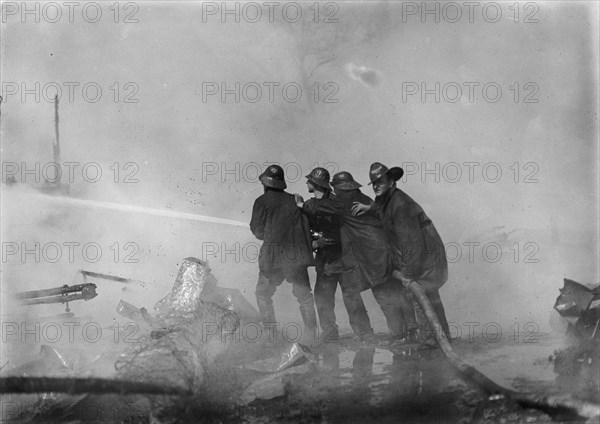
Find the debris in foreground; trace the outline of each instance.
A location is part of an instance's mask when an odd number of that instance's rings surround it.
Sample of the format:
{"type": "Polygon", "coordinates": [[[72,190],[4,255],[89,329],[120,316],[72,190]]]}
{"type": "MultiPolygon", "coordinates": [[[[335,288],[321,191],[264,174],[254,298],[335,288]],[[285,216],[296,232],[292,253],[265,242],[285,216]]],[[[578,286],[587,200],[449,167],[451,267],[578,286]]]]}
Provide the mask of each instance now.
{"type": "Polygon", "coordinates": [[[254,381],[242,394],[240,398],[239,404],[246,405],[257,399],[268,400],[285,395],[286,386],[292,379],[294,375],[303,375],[312,372],[316,370],[314,364],[310,363],[304,363],[304,364],[292,367],[268,376],[263,377],[254,381]]]}
{"type": "Polygon", "coordinates": [[[564,286],[560,289],[560,294],[556,300],[554,308],[569,324],[568,330],[568,334],[572,335],[581,340],[585,340],[600,339],[600,284],[592,289],[574,281],[569,279],[564,279],[564,286]]]}
{"type": "Polygon", "coordinates": [[[514,401],[523,406],[542,409],[551,409],[555,408],[569,410],[583,418],[592,419],[600,419],[600,405],[576,399],[569,395],[541,395],[533,393],[521,393],[507,389],[495,383],[480,372],[467,364],[454,352],[428,299],[423,288],[416,281],[410,281],[407,286],[416,298],[422,308],[427,319],[433,329],[437,341],[444,354],[451,364],[470,380],[474,382],[492,397],[503,398],[514,401]]]}
{"type": "Polygon", "coordinates": [[[158,301],[154,308],[158,316],[153,318],[143,311],[121,301],[118,308],[121,313],[133,318],[141,319],[150,324],[154,330],[149,337],[142,338],[139,344],[123,352],[115,365],[119,378],[139,382],[165,384],[177,387],[185,391],[197,392],[202,387],[205,372],[204,368],[210,366],[216,357],[227,350],[228,344],[221,341],[220,335],[233,332],[238,328],[240,319],[237,313],[210,302],[202,301],[202,294],[216,288],[216,279],[212,276],[206,263],[196,258],[190,257],[183,260],[171,293],[158,301]]]}
{"type": "Polygon", "coordinates": [[[291,367],[307,362],[312,362],[314,360],[310,351],[307,347],[297,343],[284,345],[277,353],[268,358],[263,359],[244,365],[244,369],[261,372],[274,373],[279,372],[291,367]]]}

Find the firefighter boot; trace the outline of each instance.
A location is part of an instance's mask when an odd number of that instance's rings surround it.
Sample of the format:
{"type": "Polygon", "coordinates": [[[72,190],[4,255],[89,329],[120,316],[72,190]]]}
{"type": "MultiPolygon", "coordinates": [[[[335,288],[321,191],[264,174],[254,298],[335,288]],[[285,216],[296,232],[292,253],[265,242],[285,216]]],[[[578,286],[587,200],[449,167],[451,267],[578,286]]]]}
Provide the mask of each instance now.
{"type": "Polygon", "coordinates": [[[275,318],[275,314],[273,304],[271,299],[265,299],[257,297],[257,303],[261,319],[265,332],[267,343],[272,345],[276,344],[277,323],[275,318]]]}
{"type": "Polygon", "coordinates": [[[318,344],[317,321],[313,297],[311,293],[308,297],[307,295],[300,304],[299,308],[303,321],[304,327],[304,331],[301,339],[301,343],[310,347],[314,347],[318,344]]]}

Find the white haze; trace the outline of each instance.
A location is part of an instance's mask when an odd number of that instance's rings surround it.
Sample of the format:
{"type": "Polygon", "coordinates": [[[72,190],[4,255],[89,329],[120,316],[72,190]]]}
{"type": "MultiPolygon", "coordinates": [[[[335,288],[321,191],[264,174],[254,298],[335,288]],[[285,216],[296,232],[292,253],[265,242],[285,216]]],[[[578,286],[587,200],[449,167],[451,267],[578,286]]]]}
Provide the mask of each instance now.
{"type": "MultiPolygon", "coordinates": [[[[202,82],[234,82],[300,81],[294,54],[297,40],[283,26],[267,23],[222,24],[217,18],[203,24],[199,5],[188,3],[140,3],[139,24],[115,24],[109,19],[97,23],[9,24],[2,29],[2,81],[100,83],[105,95],[98,103],[60,101],[61,161],[100,164],[105,174],[97,184],[86,183],[78,173],[69,190],[72,197],[249,222],[253,200],[263,192],[249,163],[291,163],[289,191],[307,195],[304,177],[316,163],[351,172],[371,197],[367,167],[376,160],[389,166],[416,163],[433,169],[436,163],[500,163],[505,174],[497,184],[484,181],[480,165],[471,183],[465,169],[458,183],[412,176],[399,186],[421,204],[435,224],[445,243],[463,245],[463,259],[450,265],[450,279],[441,292],[450,322],[499,322],[504,330],[514,323],[534,322],[547,332],[554,302],[565,276],[589,285],[598,283],[598,230],[597,67],[598,37],[597,6],[564,3],[552,6],[540,2],[539,23],[527,24],[503,20],[494,25],[485,22],[424,24],[415,19],[403,24],[397,7],[387,5],[390,23],[370,41],[338,49],[332,60],[316,69],[311,80],[338,84],[337,103],[300,104],[259,102],[222,103],[216,95],[203,102],[202,82]],[[417,95],[402,101],[402,82],[496,81],[506,89],[500,102],[421,102],[417,95]],[[464,241],[503,243],[503,257],[497,264],[483,261],[480,255],[470,263],[464,241]],[[539,84],[538,104],[515,103],[508,88],[513,82],[539,84]],[[139,103],[114,103],[109,86],[116,81],[137,83],[139,103]],[[138,164],[137,183],[115,183],[109,167],[116,162],[138,164]],[[528,161],[538,164],[537,183],[523,184],[528,161]],[[536,263],[523,263],[526,242],[537,245],[536,263]],[[355,79],[361,71],[377,72],[377,84],[366,84],[355,79]],[[509,167],[517,161],[522,171],[516,184],[509,167]],[[201,173],[215,164],[222,169],[214,176],[201,173]],[[223,173],[222,162],[229,170],[240,167],[237,175],[223,173]],[[518,242],[519,260],[514,261],[514,244],[518,242]]],[[[91,316],[109,326],[119,299],[150,309],[172,286],[181,258],[203,255],[203,244],[233,249],[257,242],[247,228],[94,207],[79,207],[38,197],[31,182],[2,187],[2,241],[22,243],[99,243],[104,253],[96,264],[84,260],[78,250],[73,264],[64,257],[54,264],[13,255],[2,263],[2,320],[26,313],[31,317],[62,313],[62,305],[20,308],[6,295],[20,291],[71,284],[78,268],[143,280],[125,289],[121,283],[101,282],[96,300],[71,304],[72,313],[91,316]],[[111,246],[132,242],[139,246],[136,263],[115,262],[111,246]]],[[[2,162],[51,162],[54,105],[45,101],[24,103],[15,95],[2,104],[2,162]]],[[[207,257],[222,287],[238,287],[253,304],[257,271],[251,248],[245,254],[207,257]]],[[[280,286],[275,297],[276,312],[281,321],[300,320],[290,285],[280,286]]],[[[359,22],[381,3],[342,4],[341,14],[359,22]]],[[[370,292],[363,294],[377,331],[386,331],[384,319],[370,292]]],[[[339,293],[335,306],[342,329],[350,331],[339,293]]]]}

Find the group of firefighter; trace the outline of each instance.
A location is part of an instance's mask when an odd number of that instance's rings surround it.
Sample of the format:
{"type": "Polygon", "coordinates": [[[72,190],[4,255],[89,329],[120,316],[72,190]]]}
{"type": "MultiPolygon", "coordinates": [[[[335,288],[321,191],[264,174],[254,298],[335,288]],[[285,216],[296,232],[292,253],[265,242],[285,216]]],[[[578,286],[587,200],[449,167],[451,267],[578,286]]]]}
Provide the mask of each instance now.
{"type": "Polygon", "coordinates": [[[374,201],[360,190],[361,185],[346,171],[336,173],[330,181],[330,173],[324,168],[314,168],[306,178],[307,189],[314,196],[306,201],[298,194],[287,193],[283,168],[272,164],[258,177],[265,191],[254,203],[250,227],[254,236],[263,241],[259,255],[259,276],[256,291],[257,303],[262,323],[268,331],[274,332],[277,326],[272,299],[277,287],[285,280],[292,284],[293,294],[298,302],[305,330],[316,335],[317,325],[315,305],[322,331],[322,341],[335,342],[339,340],[339,332],[334,309],[335,292],[339,283],[350,324],[355,334],[362,342],[371,343],[377,340],[361,295],[362,291],[370,289],[384,314],[390,333],[389,344],[421,343],[422,348],[436,347],[433,331],[423,331],[423,323],[418,323],[415,306],[406,287],[413,282],[420,283],[447,336],[449,331],[444,309],[438,291],[448,278],[447,263],[443,242],[433,224],[418,203],[397,187],[397,181],[401,179],[404,173],[401,167],[388,168],[378,161],[370,166],[369,177],[375,196],[374,201]],[[308,271],[308,266],[315,266],[316,276],[313,299],[308,271]]]}

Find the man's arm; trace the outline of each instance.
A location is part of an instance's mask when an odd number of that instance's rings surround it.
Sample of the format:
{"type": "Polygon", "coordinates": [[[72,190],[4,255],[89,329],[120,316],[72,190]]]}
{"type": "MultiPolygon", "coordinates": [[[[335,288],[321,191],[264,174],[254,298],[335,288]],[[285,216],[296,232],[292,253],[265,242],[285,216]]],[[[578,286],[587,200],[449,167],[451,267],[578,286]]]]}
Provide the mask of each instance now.
{"type": "Polygon", "coordinates": [[[368,214],[376,217],[379,212],[380,208],[379,204],[377,202],[373,202],[369,204],[365,204],[360,202],[354,202],[351,211],[353,216],[359,216],[364,214],[368,214]]]}
{"type": "Polygon", "coordinates": [[[265,210],[263,202],[259,202],[257,198],[253,206],[252,216],[250,224],[250,228],[255,237],[260,240],[264,240],[264,234],[266,222],[266,217],[265,210]]]}
{"type": "Polygon", "coordinates": [[[332,216],[344,216],[344,205],[340,202],[334,199],[310,199],[305,202],[297,202],[298,207],[301,207],[304,212],[309,215],[332,216]]]}
{"type": "Polygon", "coordinates": [[[396,248],[400,247],[400,263],[395,266],[404,278],[411,279],[418,279],[422,270],[422,262],[424,254],[423,249],[425,249],[424,243],[424,239],[418,216],[419,211],[418,208],[407,206],[399,206],[395,209],[394,230],[395,236],[399,238],[396,244],[396,248]]]}
{"type": "Polygon", "coordinates": [[[395,279],[400,281],[404,287],[408,287],[414,280],[405,277],[400,271],[396,270],[395,269],[392,273],[392,277],[395,279]]]}

